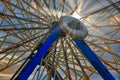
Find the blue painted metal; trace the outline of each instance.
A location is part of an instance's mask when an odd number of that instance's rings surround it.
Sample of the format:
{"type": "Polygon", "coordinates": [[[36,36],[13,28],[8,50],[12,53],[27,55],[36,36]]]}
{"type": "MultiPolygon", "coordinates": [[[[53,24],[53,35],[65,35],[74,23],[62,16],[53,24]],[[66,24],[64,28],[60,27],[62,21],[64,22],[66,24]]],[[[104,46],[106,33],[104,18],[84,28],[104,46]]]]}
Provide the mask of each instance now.
{"type": "Polygon", "coordinates": [[[21,73],[20,73],[16,79],[17,80],[27,80],[30,75],[34,70],[36,66],[40,63],[41,59],[45,56],[48,50],[51,46],[54,41],[59,37],[61,31],[58,26],[58,23],[56,23],[54,24],[55,28],[50,34],[44,43],[41,47],[36,54],[31,60],[24,68],[21,73]]]}
{"type": "Polygon", "coordinates": [[[84,41],[85,40],[80,40],[74,39],[74,41],[78,47],[84,55],[92,65],[98,72],[104,80],[116,80],[114,78],[107,69],[102,63],[97,56],[96,54],[95,56],[95,54],[84,41]]]}

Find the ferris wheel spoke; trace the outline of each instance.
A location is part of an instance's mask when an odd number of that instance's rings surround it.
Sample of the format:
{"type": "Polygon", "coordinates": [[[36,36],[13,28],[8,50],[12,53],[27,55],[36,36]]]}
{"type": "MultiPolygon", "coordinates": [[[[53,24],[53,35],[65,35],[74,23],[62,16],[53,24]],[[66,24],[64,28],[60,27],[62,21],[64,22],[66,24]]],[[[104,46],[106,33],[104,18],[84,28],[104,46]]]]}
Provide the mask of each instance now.
{"type": "MultiPolygon", "coordinates": [[[[116,8],[115,10],[114,7],[110,9],[108,8],[106,9],[101,11],[101,14],[98,15],[101,15],[96,18],[96,19],[100,21],[98,23],[102,22],[112,17],[115,17],[113,16],[117,14],[117,12],[115,13],[116,8]],[[108,16],[106,17],[105,15],[107,10],[108,13],[109,12],[108,16]]],[[[106,7],[102,4],[104,3],[101,3],[99,0],[98,2],[104,7],[106,7]]]]}
{"type": "Polygon", "coordinates": [[[53,56],[52,65],[54,66],[56,55],[57,51],[56,53],[58,41],[58,39],[55,44],[53,56]]]}
{"type": "Polygon", "coordinates": [[[119,24],[119,14],[120,10],[119,5],[120,5],[120,1],[110,0],[101,0],[103,1],[95,0],[86,1],[82,0],[52,0],[10,0],[12,1],[6,0],[0,0],[1,9],[0,10],[0,67],[0,77],[2,73],[10,74],[9,78],[1,76],[2,79],[6,78],[8,79],[15,80],[21,78],[33,80],[62,80],[66,79],[83,80],[89,80],[98,78],[99,79],[111,80],[118,79],[120,78],[119,72],[120,74],[120,59],[119,50],[118,48],[120,43],[119,34],[119,29],[120,31],[119,24]],[[86,33],[83,37],[82,35],[76,36],[83,33],[76,33],[85,31],[81,28],[86,28],[86,33]],[[64,30],[68,28],[74,31],[68,32],[71,30],[64,30]],[[76,24],[81,23],[78,25],[76,24]],[[8,71],[8,73],[5,72],[8,71]]]}
{"type": "Polygon", "coordinates": [[[120,1],[118,1],[116,2],[111,4],[102,8],[97,10],[90,13],[86,14],[86,18],[87,17],[96,13],[98,13],[98,12],[103,10],[109,7],[110,7],[115,4],[119,4],[120,2],[120,1]]]}
{"type": "MultiPolygon", "coordinates": [[[[26,57],[22,59],[20,58],[23,57],[25,55],[25,51],[23,55],[23,53],[19,56],[13,61],[11,62],[9,66],[11,66],[18,63],[23,61],[27,59],[29,57],[26,57]]],[[[26,50],[26,52],[27,52],[27,51],[26,50]]]]}
{"type": "Polygon", "coordinates": [[[119,29],[115,31],[111,37],[113,38],[114,37],[120,34],[119,33],[120,27],[119,29]]]}
{"type": "MultiPolygon", "coordinates": [[[[49,63],[49,59],[46,60],[45,59],[42,63],[43,67],[44,65],[44,70],[42,71],[43,73],[46,72],[43,78],[42,77],[42,76],[40,77],[44,80],[47,76],[49,80],[52,76],[51,75],[51,71],[52,69],[50,64],[49,63]]],[[[50,55],[49,54],[49,56],[50,56],[50,55]]]]}
{"type": "MultiPolygon", "coordinates": [[[[89,78],[87,74],[83,68],[83,66],[82,66],[80,61],[76,54],[74,54],[78,52],[74,52],[74,51],[69,42],[66,40],[67,43],[72,52],[73,55],[78,64],[86,78],[89,80],[89,78]]],[[[74,44],[73,43],[73,45],[74,45],[74,44]]]]}
{"type": "MultiPolygon", "coordinates": [[[[15,54],[17,54],[17,52],[14,52],[13,54],[10,54],[10,53],[6,54],[3,57],[2,56],[0,60],[2,64],[2,60],[7,59],[7,61],[10,61],[10,63],[9,64],[12,64],[17,61],[18,59],[22,58],[24,56],[26,52],[28,52],[28,51],[21,52],[21,54],[18,55],[15,55],[15,54]],[[13,57],[11,57],[12,55],[13,57]],[[13,55],[14,54],[14,56],[13,55]],[[13,59],[14,58],[14,59],[13,59]]],[[[12,51],[16,51],[16,50],[12,50],[12,51]]],[[[8,63],[7,64],[8,64],[8,63]]]]}
{"type": "Polygon", "coordinates": [[[116,28],[120,26],[120,24],[115,24],[103,25],[97,25],[93,24],[93,27],[98,28],[106,28],[104,27],[109,28],[111,28],[116,27],[116,28]]]}
{"type": "Polygon", "coordinates": [[[76,11],[79,6],[78,4],[81,4],[79,3],[78,2],[75,8],[76,9],[73,9],[68,5],[66,0],[63,0],[62,3],[63,4],[62,9],[62,14],[66,13],[70,15],[74,15],[72,14],[76,12],[78,14],[76,11]],[[70,12],[69,13],[64,11],[66,8],[70,10],[70,12]]]}
{"type": "Polygon", "coordinates": [[[15,56],[15,54],[14,52],[11,56],[11,57],[8,62],[6,66],[9,66],[10,65],[12,61],[15,56]]]}
{"type": "MultiPolygon", "coordinates": [[[[47,71],[50,76],[48,76],[48,79],[54,78],[55,79],[59,79],[59,77],[62,79],[59,74],[56,70],[54,66],[55,66],[54,63],[56,52],[56,50],[57,40],[55,44],[54,43],[52,47],[56,47],[53,49],[55,49],[54,54],[52,52],[52,48],[50,48],[46,55],[45,55],[43,59],[44,59],[43,65],[44,63],[43,67],[48,61],[48,66],[46,67],[47,69],[47,71]],[[51,57],[54,59],[52,60],[51,61],[51,57]],[[53,57],[51,56],[52,55],[54,56],[53,57]]],[[[47,75],[46,74],[46,76],[47,76],[47,75]]]]}
{"type": "MultiPolygon", "coordinates": [[[[116,11],[113,11],[113,13],[109,13],[109,16],[105,18],[104,17],[106,16],[101,17],[101,19],[96,23],[100,23],[104,22],[104,21],[109,19],[112,18],[119,24],[119,22],[113,17],[118,14],[119,14],[119,12],[114,14],[112,14],[116,11]]],[[[105,9],[105,11],[106,11],[106,10],[105,9]]]]}
{"type": "Polygon", "coordinates": [[[111,41],[111,43],[115,44],[119,44],[120,42],[119,40],[116,40],[114,39],[101,36],[91,35],[89,36],[92,37],[98,38],[102,40],[111,41]]]}
{"type": "Polygon", "coordinates": [[[74,57],[72,55],[72,58],[73,70],[72,70],[75,74],[75,80],[77,80],[78,79],[77,72],[75,64],[74,57]]]}
{"type": "MultiPolygon", "coordinates": [[[[74,15],[72,14],[77,13],[77,15],[81,16],[79,12],[77,10],[79,6],[80,2],[79,3],[75,3],[77,4],[75,8],[75,9],[70,8],[65,2],[65,0],[62,0],[61,3],[63,4],[61,14],[65,13],[63,11],[65,10],[63,9],[67,7],[71,12],[70,11],[69,15],[74,15]]],[[[80,20],[84,18],[86,17],[82,17],[81,19],[80,17],[80,20]]]]}
{"type": "Polygon", "coordinates": [[[66,52],[66,48],[64,44],[64,39],[63,41],[64,37],[63,39],[61,37],[61,43],[63,48],[63,52],[65,60],[66,65],[66,69],[68,72],[67,71],[69,79],[70,80],[72,80],[70,70],[68,63],[67,55],[66,52]]]}
{"type": "MultiPolygon", "coordinates": [[[[5,28],[10,27],[12,25],[10,24],[6,25],[1,25],[0,28],[4,27],[5,28]]],[[[18,23],[19,24],[14,24],[14,25],[18,26],[22,25],[18,23]]],[[[22,23],[27,25],[31,23],[22,23]]]]}
{"type": "Polygon", "coordinates": [[[58,11],[59,7],[57,7],[58,2],[56,1],[58,0],[52,0],[53,4],[53,9],[55,12],[55,20],[58,21],[59,19],[59,13],[58,15],[59,11],[58,13],[59,9],[58,11]]]}
{"type": "MultiPolygon", "coordinates": [[[[114,4],[113,7],[119,12],[120,12],[120,8],[116,5],[114,4]]],[[[108,1],[111,5],[112,4],[115,3],[111,0],[107,0],[107,3],[108,1]]]]}
{"type": "Polygon", "coordinates": [[[7,27],[3,28],[5,27],[0,27],[0,31],[3,30],[1,31],[5,31],[18,30],[37,30],[46,29],[50,29],[47,27],[40,27],[28,28],[11,28],[7,27]]]}
{"type": "MultiPolygon", "coordinates": [[[[47,73],[44,77],[43,79],[47,77],[48,76],[48,79],[51,79],[51,76],[53,78],[55,76],[55,79],[58,79],[58,77],[59,76],[55,75],[55,72],[54,68],[49,61],[49,59],[43,61],[43,67],[44,65],[47,70],[47,73]],[[49,74],[49,76],[47,75],[49,74]],[[52,73],[51,74],[51,72],[52,72],[52,73]]],[[[46,57],[50,58],[48,57],[52,55],[50,55],[46,57]]],[[[57,71],[57,73],[58,73],[58,72],[57,71]]]]}
{"type": "Polygon", "coordinates": [[[103,62],[114,70],[119,73],[120,71],[117,69],[118,68],[113,66],[116,65],[120,66],[120,64],[116,64],[116,62],[111,64],[112,63],[104,59],[100,58],[103,62]]]}
{"type": "Polygon", "coordinates": [[[71,5],[64,4],[66,5],[64,6],[68,8],[72,11],[68,14],[72,15],[76,12],[78,14],[77,10],[80,4],[80,0],[78,3],[77,0],[75,0],[75,3],[76,5],[74,9],[71,8],[73,7],[70,7],[71,5]]]}
{"type": "MultiPolygon", "coordinates": [[[[34,54],[33,53],[38,49],[39,49],[43,42],[46,38],[46,36],[47,34],[51,32],[51,28],[46,34],[45,32],[46,35],[40,40],[42,41],[38,42],[38,44],[33,50],[29,56],[26,60],[24,64],[23,62],[23,66],[27,61],[27,60],[33,56],[34,54]]],[[[19,70],[18,69],[18,71],[19,71],[19,70]]]]}
{"type": "Polygon", "coordinates": [[[62,8],[62,15],[64,13],[65,5],[66,0],[62,0],[62,5],[63,3],[62,8]]]}
{"type": "Polygon", "coordinates": [[[40,15],[46,19],[46,20],[50,20],[49,17],[44,14],[34,7],[24,0],[21,0],[25,3],[31,8],[35,11],[40,15]]]}
{"type": "MultiPolygon", "coordinates": [[[[48,15],[46,16],[50,18],[51,22],[53,22],[53,17],[50,15],[49,8],[47,12],[44,8],[44,6],[41,6],[46,4],[43,2],[45,4],[41,4],[36,0],[33,1],[37,4],[35,5],[38,5],[42,11],[43,13],[44,11],[44,14],[48,15]]],[[[45,8],[46,8],[46,7],[45,6],[45,8]]]]}
{"type": "Polygon", "coordinates": [[[6,66],[4,68],[0,69],[0,71],[3,71],[11,67],[12,66],[14,66],[19,63],[25,60],[27,58],[23,58],[23,59],[16,61],[16,62],[6,66]]]}
{"type": "MultiPolygon", "coordinates": [[[[56,58],[54,59],[57,59],[53,62],[55,62],[54,69],[55,67],[54,71],[55,69],[55,73],[58,77],[60,79],[58,80],[63,80],[63,76],[61,76],[59,70],[57,70],[62,68],[59,67],[61,60],[61,56],[60,58],[61,54],[60,53],[62,52],[59,52],[63,49],[61,47],[58,52],[57,50],[56,53],[56,57],[55,55],[56,58]]],[[[59,44],[60,42],[60,40],[57,41],[59,42],[55,42],[59,44]]],[[[56,43],[56,51],[59,47],[58,48],[56,43]]],[[[55,76],[54,74],[54,79],[55,77],[55,76]]],[[[53,55],[53,57],[54,57],[54,56],[53,55]]]]}
{"type": "Polygon", "coordinates": [[[36,77],[37,74],[37,78],[38,80],[43,79],[43,80],[47,78],[50,71],[50,70],[48,70],[48,67],[49,67],[48,61],[49,62],[49,59],[45,61],[45,60],[42,60],[37,70],[36,71],[34,75],[33,80],[36,79],[35,77],[36,77]],[[44,76],[42,74],[45,74],[44,76]],[[44,67],[43,69],[42,67],[44,67]],[[38,72],[38,71],[40,71],[38,72]],[[39,73],[39,75],[38,74],[39,73]],[[48,71],[47,71],[48,70],[48,71]]]}
{"type": "Polygon", "coordinates": [[[34,80],[36,76],[38,73],[39,67],[34,74],[31,80],[34,80]]]}
{"type": "MultiPolygon", "coordinates": [[[[42,76],[43,72],[44,74],[45,68],[44,66],[43,69],[41,71],[41,76],[40,74],[39,79],[40,79],[44,78],[42,76]]],[[[43,65],[46,66],[48,64],[43,65]]]]}
{"type": "MultiPolygon", "coordinates": [[[[75,11],[76,13],[77,11],[77,10],[80,4],[80,1],[79,3],[75,3],[77,4],[74,10],[71,10],[73,11],[69,14],[72,15],[73,15],[75,11]]],[[[76,1],[77,0],[75,0],[75,1],[76,1]]]]}
{"type": "Polygon", "coordinates": [[[58,24],[55,24],[55,26],[57,26],[52,32],[46,40],[42,47],[40,49],[33,58],[25,67],[23,70],[22,74],[21,72],[20,75],[16,78],[19,79],[23,78],[24,75],[24,80],[26,78],[27,79],[37,65],[41,60],[43,56],[44,57],[46,54],[46,53],[52,44],[56,39],[56,37],[57,39],[60,33],[60,29],[58,28],[58,24]],[[28,70],[31,65],[31,70],[28,71],[30,72],[28,72],[27,68],[28,70]],[[29,74],[26,75],[26,73],[29,73],[29,74]],[[34,62],[35,60],[35,64],[34,62]],[[54,36],[54,37],[53,38],[53,36],[54,36]],[[49,40],[50,40],[50,41],[49,42],[49,40]],[[36,62],[36,60],[37,60],[37,61],[36,62]],[[38,62],[38,60],[39,60],[39,61],[38,62]],[[34,64],[33,65],[33,63],[34,63],[34,64]]]}
{"type": "Polygon", "coordinates": [[[15,50],[12,50],[13,54],[12,54],[9,52],[2,57],[0,59],[1,63],[2,61],[2,60],[6,58],[8,56],[14,56],[12,57],[11,57],[11,61],[8,57],[9,60],[8,61],[12,62],[9,64],[12,64],[23,57],[25,54],[26,53],[29,51],[25,50],[24,52],[22,51],[19,53],[22,53],[16,56],[15,54],[18,52],[19,52],[18,49],[15,50]],[[14,57],[14,61],[13,59],[14,57]],[[16,52],[15,53],[15,51],[16,51],[16,52]]]}
{"type": "Polygon", "coordinates": [[[120,28],[116,28],[114,29],[113,29],[107,32],[102,35],[103,36],[107,35],[112,34],[111,37],[112,38],[119,32],[120,28]]]}
{"type": "MultiPolygon", "coordinates": [[[[100,59],[110,64],[116,65],[120,65],[120,63],[117,63],[117,59],[116,61],[109,61],[102,58],[100,59]]],[[[118,62],[120,62],[119,59],[118,62]]]]}
{"type": "Polygon", "coordinates": [[[57,1],[56,0],[52,0],[53,8],[54,9],[50,11],[54,11],[56,12],[52,12],[55,18],[55,21],[59,20],[58,19],[58,14],[57,1]]]}
{"type": "Polygon", "coordinates": [[[56,68],[51,64],[49,62],[47,69],[48,67],[47,71],[48,69],[48,74],[50,75],[48,79],[51,79],[52,78],[56,80],[63,80],[62,77],[62,75],[61,77],[58,71],[56,70],[58,69],[54,69],[56,68]]]}
{"type": "Polygon", "coordinates": [[[79,47],[80,50],[82,51],[83,54],[84,54],[84,56],[86,56],[86,57],[89,61],[94,67],[98,72],[105,79],[106,78],[106,79],[115,80],[114,77],[109,73],[109,71],[106,69],[106,67],[101,63],[101,61],[98,59],[98,57],[96,56],[95,53],[92,51],[83,40],[80,41],[76,39],[73,40],[75,41],[76,45],[79,47]],[[87,52],[89,52],[89,54],[86,54],[87,52]],[[104,69],[102,72],[101,69],[104,69]],[[99,65],[99,68],[98,68],[98,65],[99,65]],[[107,73],[105,73],[107,71],[107,73]],[[104,75],[106,75],[106,77],[104,75]],[[91,58],[90,58],[91,55],[91,58]],[[97,58],[95,59],[95,58],[97,58]],[[100,67],[100,66],[102,66],[100,67]],[[100,68],[102,68],[100,69],[100,68]],[[86,49],[87,49],[87,50],[86,49]],[[90,51],[89,50],[90,50],[90,51]],[[104,71],[105,71],[105,72],[104,71]],[[111,78],[110,78],[111,77],[111,78]]]}
{"type": "MultiPolygon", "coordinates": [[[[47,24],[50,24],[49,20],[47,18],[44,18],[44,17],[40,16],[40,14],[35,15],[34,13],[32,13],[32,10],[30,10],[30,12],[27,11],[27,12],[24,12],[29,14],[25,16],[22,10],[20,10],[23,17],[23,18],[26,18],[26,16],[29,18],[30,17],[32,19],[33,16],[36,16],[34,17],[35,20],[37,19],[39,21],[41,22],[44,23],[44,24],[47,23],[47,24]],[[32,14],[33,16],[31,16],[32,14]],[[30,16],[29,16],[30,15],[30,16]]],[[[24,9],[26,11],[27,9],[29,9],[29,6],[28,5],[26,9],[24,8],[24,6],[22,5],[22,3],[20,3],[20,1],[18,1],[18,4],[20,4],[23,8],[22,9],[24,9]]]]}
{"type": "Polygon", "coordinates": [[[4,2],[3,0],[3,4],[5,2],[10,5],[12,5],[12,6],[21,10],[28,14],[33,16],[39,19],[47,22],[47,21],[43,19],[45,18],[41,18],[41,17],[30,12],[26,11],[26,9],[18,7],[18,6],[5,0],[4,2]]]}
{"type": "Polygon", "coordinates": [[[41,76],[42,65],[43,61],[42,63],[43,59],[42,58],[42,60],[39,64],[39,68],[36,70],[38,71],[37,76],[37,80],[40,80],[41,79],[40,74],[41,76]]]}
{"type": "Polygon", "coordinates": [[[103,47],[97,45],[91,42],[87,41],[89,43],[94,46],[96,46],[96,47],[101,49],[107,52],[112,55],[117,56],[115,57],[120,57],[120,55],[115,53],[111,50],[109,50],[103,47]]]}
{"type": "MultiPolygon", "coordinates": [[[[50,1],[43,0],[43,1],[45,5],[49,11],[51,16],[53,19],[54,22],[56,17],[52,14],[55,12],[51,11],[51,10],[54,8],[50,9],[51,8],[50,3],[51,5],[50,1]]],[[[54,4],[53,3],[53,5],[54,5],[54,4]]]]}
{"type": "Polygon", "coordinates": [[[22,46],[22,45],[34,40],[46,34],[45,32],[44,34],[42,34],[34,38],[24,41],[14,45],[9,47],[5,49],[0,51],[0,55],[1,54],[12,49],[17,48],[20,46],[22,46]]]}
{"type": "Polygon", "coordinates": [[[5,17],[9,17],[15,19],[17,19],[30,22],[39,24],[44,25],[48,25],[43,23],[42,23],[38,21],[34,21],[32,20],[19,17],[7,14],[0,12],[1,17],[4,16],[5,17]]]}
{"type": "MultiPolygon", "coordinates": [[[[18,26],[14,25],[14,21],[13,21],[9,18],[7,18],[6,22],[8,22],[8,24],[12,25],[14,28],[18,26]]],[[[26,30],[25,32],[19,31],[18,31],[18,32],[25,40],[24,33],[26,33],[26,30]]],[[[16,33],[17,32],[12,31],[10,32],[6,32],[9,34],[11,34],[11,32],[15,33],[14,35],[15,36],[18,38],[20,38],[16,33]]],[[[19,22],[20,26],[25,27],[27,26],[24,26],[21,22],[20,20],[19,22]]],[[[30,34],[31,36],[31,33],[30,34]]]]}

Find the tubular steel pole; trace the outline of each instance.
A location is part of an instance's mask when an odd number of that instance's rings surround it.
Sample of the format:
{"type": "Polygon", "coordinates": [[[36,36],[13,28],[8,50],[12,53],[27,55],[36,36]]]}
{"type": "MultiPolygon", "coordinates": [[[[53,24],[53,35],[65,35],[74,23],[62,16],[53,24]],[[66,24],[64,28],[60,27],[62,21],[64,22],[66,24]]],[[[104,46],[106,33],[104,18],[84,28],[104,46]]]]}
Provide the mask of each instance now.
{"type": "Polygon", "coordinates": [[[17,77],[16,80],[27,80],[28,78],[34,70],[37,65],[38,65],[41,60],[46,54],[48,50],[51,46],[54,41],[59,37],[61,31],[58,26],[58,23],[55,23],[54,27],[55,25],[55,28],[50,34],[44,43],[41,47],[37,52],[35,56],[32,58],[30,62],[28,62],[28,63],[17,77]]]}
{"type": "Polygon", "coordinates": [[[102,63],[97,56],[96,54],[95,56],[95,54],[84,41],[85,40],[80,40],[74,39],[74,41],[83,54],[88,60],[97,71],[101,76],[104,80],[116,80],[114,78],[107,69],[102,63]]]}

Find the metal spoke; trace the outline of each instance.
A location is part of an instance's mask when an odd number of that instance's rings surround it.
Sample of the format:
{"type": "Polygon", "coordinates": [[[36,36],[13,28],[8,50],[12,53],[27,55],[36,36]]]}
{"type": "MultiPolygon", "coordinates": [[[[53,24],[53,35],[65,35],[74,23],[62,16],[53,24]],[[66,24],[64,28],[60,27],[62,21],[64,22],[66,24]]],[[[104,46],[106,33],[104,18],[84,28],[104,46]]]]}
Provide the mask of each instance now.
{"type": "Polygon", "coordinates": [[[83,72],[87,80],[89,80],[89,78],[82,66],[80,61],[79,60],[79,59],[76,55],[73,49],[70,45],[68,41],[66,40],[67,43],[72,52],[73,55],[78,63],[78,64],[83,72]]]}
{"type": "Polygon", "coordinates": [[[30,22],[39,24],[43,25],[47,25],[48,24],[44,24],[39,21],[35,21],[28,19],[23,18],[11,15],[0,12],[1,17],[4,16],[5,17],[9,17],[14,19],[18,19],[30,22]]]}
{"type": "Polygon", "coordinates": [[[1,54],[14,48],[17,48],[22,45],[34,40],[46,34],[45,32],[44,34],[40,34],[42,35],[36,37],[29,40],[27,40],[23,42],[21,42],[15,45],[9,47],[5,49],[0,51],[0,55],[1,54]]]}
{"type": "MultiPolygon", "coordinates": [[[[35,16],[35,17],[40,19],[41,20],[45,21],[43,17],[42,19],[41,17],[34,14],[25,10],[24,8],[21,8],[16,5],[9,2],[5,0],[4,2],[3,0],[3,4],[5,2],[10,5],[14,6],[14,7],[24,11],[26,13],[30,15],[35,16]]],[[[47,22],[47,21],[46,20],[46,22],[47,22]]]]}
{"type": "Polygon", "coordinates": [[[63,52],[66,64],[66,69],[68,72],[68,74],[69,80],[72,80],[70,71],[69,67],[68,62],[66,51],[65,44],[64,46],[64,41],[61,37],[61,43],[63,48],[63,52]]]}
{"type": "Polygon", "coordinates": [[[1,27],[0,26],[0,30],[6,31],[17,30],[38,30],[45,29],[49,29],[49,27],[40,27],[28,28],[9,28],[5,27],[7,28],[1,27]]]}
{"type": "MultiPolygon", "coordinates": [[[[0,64],[0,78],[4,80],[5,79],[17,79],[22,73],[26,72],[23,77],[27,79],[34,80],[62,80],[66,79],[75,80],[86,80],[101,79],[106,76],[102,75],[107,73],[99,74],[103,69],[99,70],[100,66],[95,67],[99,62],[103,63],[106,68],[112,75],[116,79],[120,79],[120,57],[119,53],[120,39],[119,34],[120,36],[120,13],[119,15],[120,9],[120,1],[112,0],[91,0],[87,1],[83,0],[0,0],[0,64]],[[81,28],[86,28],[87,33],[85,38],[78,39],[83,36],[76,37],[76,35],[73,36],[73,33],[77,34],[80,30],[84,32],[81,28]],[[60,33],[57,37],[56,41],[51,42],[56,35],[58,35],[55,29],[56,27],[60,28],[60,33]],[[89,62],[94,59],[88,59],[88,57],[92,57],[91,55],[87,56],[89,54],[93,52],[93,57],[97,56],[93,62],[89,62]],[[78,20],[80,26],[76,26],[77,23],[72,24],[70,21],[74,21],[74,19],[78,20]],[[76,44],[76,40],[82,40],[85,44],[80,44],[76,44]],[[63,27],[69,28],[74,31],[67,32],[63,27]],[[49,38],[53,30],[55,30],[56,34],[53,34],[51,38],[49,38]],[[66,16],[67,17],[72,17],[67,20],[66,16]],[[40,56],[38,53],[41,50],[40,56]],[[62,24],[63,21],[66,24],[62,24]],[[1,74],[5,74],[6,76],[2,75],[1,74]],[[86,49],[85,45],[88,47],[86,49]],[[69,26],[69,22],[71,23],[69,26]],[[35,55],[39,55],[39,57],[37,56],[35,55]],[[43,45],[46,44],[46,46],[43,45]],[[48,48],[49,45],[49,50],[48,48]],[[27,70],[26,68],[27,65],[27,70]]],[[[81,34],[83,33],[78,33],[81,34]]]]}
{"type": "Polygon", "coordinates": [[[37,12],[39,13],[37,14],[39,14],[47,20],[50,20],[48,16],[45,15],[38,10],[34,8],[34,7],[24,0],[22,0],[22,1],[32,8],[34,10],[37,12]]]}

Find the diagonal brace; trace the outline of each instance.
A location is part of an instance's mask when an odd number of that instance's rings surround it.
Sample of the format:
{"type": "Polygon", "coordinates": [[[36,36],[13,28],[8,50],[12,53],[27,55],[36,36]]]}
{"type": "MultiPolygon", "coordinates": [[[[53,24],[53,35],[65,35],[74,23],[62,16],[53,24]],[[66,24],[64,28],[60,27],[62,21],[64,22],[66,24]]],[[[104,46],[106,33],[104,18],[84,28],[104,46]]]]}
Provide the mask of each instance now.
{"type": "Polygon", "coordinates": [[[116,80],[114,78],[107,69],[102,63],[97,56],[96,54],[95,56],[95,54],[84,41],[85,40],[80,40],[74,39],[74,41],[78,47],[79,49],[88,60],[97,71],[101,76],[104,80],[116,80]]]}
{"type": "Polygon", "coordinates": [[[28,78],[34,70],[37,65],[38,65],[41,60],[46,54],[49,49],[54,41],[59,37],[61,31],[58,26],[58,23],[55,23],[54,25],[55,29],[53,29],[53,30],[48,37],[41,47],[37,52],[35,56],[31,59],[32,60],[28,62],[28,63],[21,72],[16,79],[17,80],[27,80],[28,78]]]}

